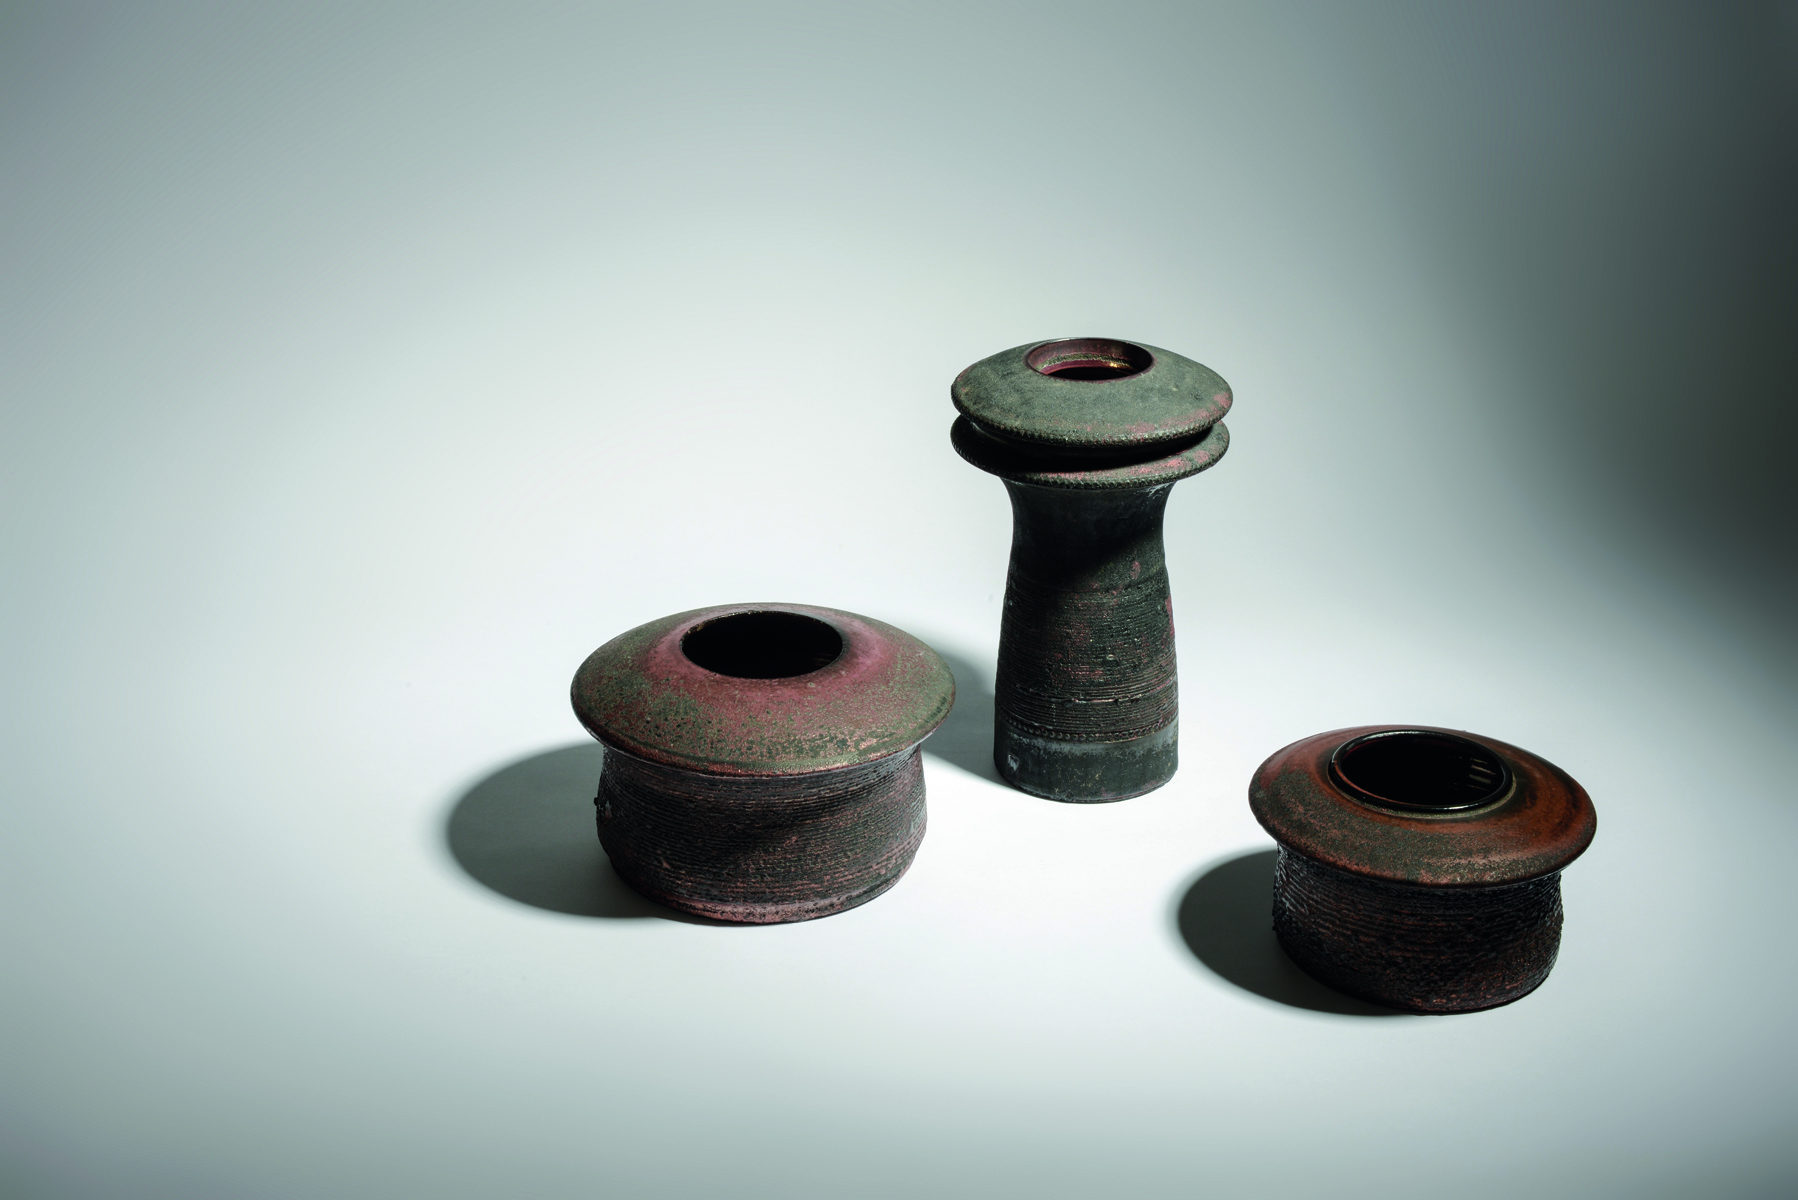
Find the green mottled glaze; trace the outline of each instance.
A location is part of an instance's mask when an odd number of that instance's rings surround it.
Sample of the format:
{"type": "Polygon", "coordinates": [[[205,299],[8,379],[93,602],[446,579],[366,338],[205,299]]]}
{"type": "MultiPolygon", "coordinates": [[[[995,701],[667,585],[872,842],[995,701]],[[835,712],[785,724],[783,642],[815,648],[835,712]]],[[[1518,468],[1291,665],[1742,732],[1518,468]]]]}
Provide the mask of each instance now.
{"type": "Polygon", "coordinates": [[[838,610],[791,604],[744,604],[689,611],[649,622],[611,640],[588,657],[575,676],[571,699],[580,722],[601,742],[652,763],[711,774],[775,776],[830,771],[872,762],[917,745],[945,719],[954,700],[954,679],[943,661],[923,642],[886,623],[838,610]],[[812,617],[836,629],[844,645],[836,660],[812,672],[780,678],[746,678],[716,674],[692,662],[681,649],[682,638],[702,622],[749,612],[785,612],[812,617]]]}
{"type": "Polygon", "coordinates": [[[1046,487],[1093,491],[1151,487],[1173,483],[1208,469],[1221,459],[1229,447],[1229,431],[1221,422],[1211,427],[1198,441],[1163,456],[1111,466],[1095,467],[1046,462],[1032,457],[1015,446],[983,434],[978,425],[965,416],[957,419],[951,429],[951,444],[965,460],[983,470],[1009,480],[1046,487]]]}
{"type": "Polygon", "coordinates": [[[1172,352],[1138,342],[1130,344],[1153,355],[1153,364],[1133,375],[1100,381],[1062,378],[1040,373],[1026,360],[1032,350],[1050,343],[1034,342],[1010,349],[969,366],[952,382],[951,393],[956,409],[994,433],[1049,447],[1140,448],[1189,440],[1207,430],[1228,412],[1233,398],[1228,384],[1208,367],[1172,352]]]}

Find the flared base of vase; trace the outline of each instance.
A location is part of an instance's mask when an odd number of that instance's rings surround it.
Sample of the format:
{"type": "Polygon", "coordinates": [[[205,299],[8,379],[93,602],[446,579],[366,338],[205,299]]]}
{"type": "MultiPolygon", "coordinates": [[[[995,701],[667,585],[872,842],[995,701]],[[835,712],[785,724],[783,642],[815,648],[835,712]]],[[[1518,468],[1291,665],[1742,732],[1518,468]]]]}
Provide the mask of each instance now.
{"type": "Polygon", "coordinates": [[[1008,783],[1032,795],[1065,803],[1108,803],[1140,796],[1161,787],[1174,775],[1178,764],[1178,728],[1175,722],[1154,733],[1130,740],[1102,742],[1068,741],[1041,738],[1010,728],[1001,717],[995,727],[994,758],[996,769],[1008,783]]]}

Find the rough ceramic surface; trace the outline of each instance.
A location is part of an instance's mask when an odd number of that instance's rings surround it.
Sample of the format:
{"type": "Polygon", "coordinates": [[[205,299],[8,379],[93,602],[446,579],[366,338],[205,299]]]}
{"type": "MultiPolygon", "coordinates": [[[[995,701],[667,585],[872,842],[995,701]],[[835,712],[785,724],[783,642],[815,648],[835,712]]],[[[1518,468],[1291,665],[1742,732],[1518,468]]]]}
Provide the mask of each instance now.
{"type": "Polygon", "coordinates": [[[1111,465],[1094,465],[1105,459],[1088,459],[1083,466],[1065,459],[1046,460],[1013,443],[993,437],[965,415],[951,427],[952,445],[965,460],[983,470],[1011,481],[1052,488],[1095,490],[1151,487],[1175,482],[1208,469],[1224,456],[1229,444],[1228,430],[1222,423],[1209,428],[1198,440],[1170,453],[1137,461],[1124,461],[1111,465]]]}
{"type": "Polygon", "coordinates": [[[1177,683],[1172,603],[1163,545],[1163,516],[1172,483],[1214,466],[1229,446],[1228,432],[1219,420],[1232,404],[1228,384],[1204,366],[1156,347],[1103,338],[1079,338],[1021,345],[969,367],[952,384],[952,399],[962,415],[951,428],[952,444],[965,461],[1004,480],[1013,507],[1014,527],[996,677],[994,762],[1003,777],[1023,791],[1064,802],[1108,802],[1140,795],[1164,784],[1178,767],[1177,683]]]}
{"type": "Polygon", "coordinates": [[[1530,993],[1546,979],[1557,958],[1563,919],[1559,873],[1494,888],[1426,888],[1388,883],[1340,872],[1282,846],[1276,865],[1273,927],[1287,954],[1312,976],[1337,990],[1395,1008],[1436,1013],[1476,1011],[1508,1004],[1530,993]]]}
{"type": "Polygon", "coordinates": [[[595,806],[599,838],[620,877],[645,896],[683,911],[724,921],[768,924],[826,916],[866,902],[890,888],[908,868],[924,835],[927,811],[918,745],[945,719],[953,702],[954,682],[944,662],[924,644],[889,625],[850,613],[802,605],[758,604],[695,610],[648,623],[607,643],[583,664],[572,687],[575,712],[606,749],[595,806]],[[731,628],[740,634],[721,651],[707,637],[731,628]]]}
{"type": "MultiPolygon", "coordinates": [[[[1175,353],[1141,343],[1091,338],[1025,344],[989,357],[965,369],[952,384],[951,395],[957,409],[991,432],[1048,448],[1135,448],[1181,442],[1204,434],[1228,412],[1233,398],[1228,384],[1209,368],[1175,353]],[[1151,361],[1135,373],[1104,379],[1076,378],[1031,364],[1031,355],[1045,347],[1110,345],[1146,353],[1151,361]]],[[[1091,358],[1103,358],[1103,351],[1092,351],[1091,358]]]]}
{"type": "Polygon", "coordinates": [[[1559,873],[1593,841],[1596,813],[1579,784],[1545,760],[1493,738],[1424,726],[1367,726],[1321,734],[1286,747],[1262,764],[1250,786],[1254,814],[1280,844],[1273,900],[1273,927],[1290,958],[1314,977],[1341,991],[1400,1009],[1439,1013],[1475,1011],[1514,1002],[1542,984],[1556,961],[1563,919],[1559,873]],[[1401,811],[1345,781],[1330,765],[1339,748],[1391,735],[1464,739],[1493,757],[1503,775],[1481,774],[1492,790],[1466,808],[1464,796],[1444,797],[1442,812],[1401,811]]]}
{"type": "Polygon", "coordinates": [[[1275,839],[1312,859],[1359,876],[1396,882],[1447,886],[1509,884],[1559,871],[1590,846],[1596,827],[1595,809],[1582,787],[1552,763],[1509,744],[1475,734],[1424,726],[1364,726],[1319,734],[1289,745],[1265,761],[1252,778],[1248,795],[1254,815],[1275,839]],[[1385,811],[1352,799],[1330,774],[1330,759],[1337,747],[1358,737],[1386,730],[1413,730],[1467,738],[1497,754],[1510,767],[1513,788],[1492,805],[1464,813],[1434,816],[1385,811]]]}
{"type": "Polygon", "coordinates": [[[645,763],[613,749],[606,754],[595,807],[599,838],[619,875],[638,892],[669,907],[718,920],[745,923],[791,922],[830,915],[869,901],[895,885],[914,859],[926,829],[925,789],[919,753],[914,749],[862,766],[808,774],[752,779],[739,775],[708,775],[645,763]]]}
{"type": "Polygon", "coordinates": [[[893,626],[855,614],[811,606],[769,603],[732,605],[693,610],[651,621],[611,640],[588,656],[575,677],[571,699],[580,722],[599,740],[647,761],[710,773],[760,775],[807,773],[865,763],[917,744],[945,719],[953,702],[954,681],[947,667],[927,645],[893,626]],[[719,674],[695,664],[681,649],[685,635],[704,623],[751,612],[782,612],[810,617],[834,628],[844,641],[840,656],[817,671],[783,678],[744,678],[719,674]]]}

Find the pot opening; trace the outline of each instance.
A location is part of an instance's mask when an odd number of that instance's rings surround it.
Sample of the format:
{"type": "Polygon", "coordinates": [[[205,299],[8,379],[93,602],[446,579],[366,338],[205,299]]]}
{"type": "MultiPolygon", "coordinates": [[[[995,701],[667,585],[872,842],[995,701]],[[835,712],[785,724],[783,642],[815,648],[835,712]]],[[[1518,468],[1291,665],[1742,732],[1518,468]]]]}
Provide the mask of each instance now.
{"type": "Polygon", "coordinates": [[[841,655],[844,640],[834,627],[808,615],[778,611],[751,611],[723,616],[699,624],[685,634],[680,647],[689,660],[704,669],[728,677],[762,679],[785,678],[810,673],[830,664],[841,655]]]}
{"type": "Polygon", "coordinates": [[[1458,735],[1416,730],[1392,730],[1365,735],[1345,743],[1333,753],[1330,766],[1334,779],[1354,798],[1387,807],[1432,812],[1450,812],[1480,807],[1501,797],[1511,785],[1510,771],[1502,758],[1483,745],[1458,735]]]}
{"type": "Polygon", "coordinates": [[[1057,341],[1038,346],[1026,355],[1026,364],[1039,373],[1059,379],[1090,381],[1101,381],[1129,377],[1140,373],[1154,364],[1153,355],[1143,347],[1114,339],[1082,338],[1057,341]]]}

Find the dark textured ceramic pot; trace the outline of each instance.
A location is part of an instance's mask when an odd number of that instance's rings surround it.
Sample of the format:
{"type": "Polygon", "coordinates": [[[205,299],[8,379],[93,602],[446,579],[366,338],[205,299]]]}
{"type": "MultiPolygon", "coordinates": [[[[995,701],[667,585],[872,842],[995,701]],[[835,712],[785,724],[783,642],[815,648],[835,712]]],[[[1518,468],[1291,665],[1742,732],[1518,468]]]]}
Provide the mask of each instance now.
{"type": "Polygon", "coordinates": [[[918,746],[949,714],[955,690],[950,670],[928,646],[890,625],[843,611],[790,604],[748,604],[694,610],[647,623],[606,643],[586,660],[573,680],[572,701],[580,721],[606,748],[596,803],[599,837],[618,874],[639,892],[672,908],[720,920],[757,924],[823,917],[869,901],[894,885],[911,863],[925,830],[925,792],[918,746]]]}
{"type": "Polygon", "coordinates": [[[1173,483],[1215,465],[1228,447],[1228,432],[1220,420],[1232,404],[1229,386],[1207,367],[1163,349],[1110,339],[1084,338],[1025,344],[972,365],[955,379],[951,397],[962,414],[952,429],[952,443],[966,461],[1005,480],[1015,518],[996,677],[995,763],[1003,778],[1030,794],[1071,802],[1111,802],[1144,793],[1165,784],[1177,768],[1178,714],[1172,603],[1163,549],[1162,518],[1173,483]]]}
{"type": "Polygon", "coordinates": [[[1553,764],[1513,746],[1482,736],[1426,727],[1370,726],[1316,735],[1284,748],[1261,765],[1248,790],[1253,814],[1278,842],[1273,926],[1288,955],[1312,976],[1338,990],[1396,1008],[1436,1013],[1480,1010],[1519,1000],[1545,981],[1557,957],[1562,925],[1560,874],[1594,839],[1594,806],[1581,786],[1553,764]]]}

